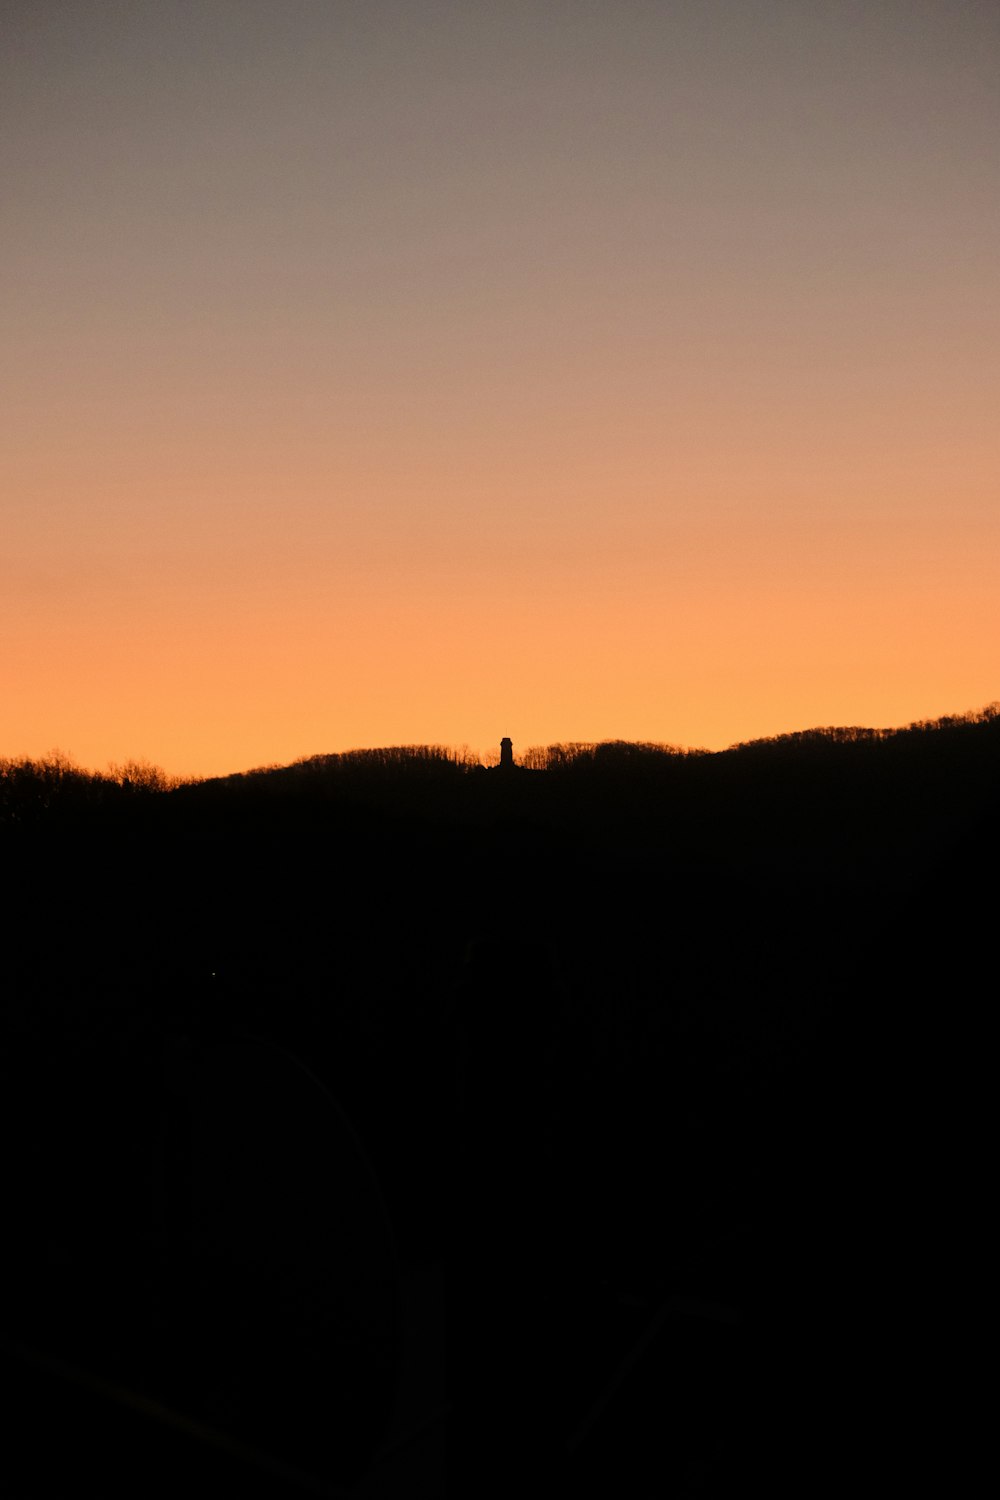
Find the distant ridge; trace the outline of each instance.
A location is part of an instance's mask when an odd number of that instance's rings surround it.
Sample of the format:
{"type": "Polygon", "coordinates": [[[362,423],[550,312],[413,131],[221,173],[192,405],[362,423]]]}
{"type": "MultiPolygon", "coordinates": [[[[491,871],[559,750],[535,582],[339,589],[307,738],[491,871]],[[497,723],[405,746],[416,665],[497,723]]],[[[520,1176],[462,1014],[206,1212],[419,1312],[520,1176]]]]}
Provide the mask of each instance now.
{"type": "Polygon", "coordinates": [[[79,766],[58,748],[39,758],[0,758],[0,818],[5,799],[18,798],[18,788],[34,787],[34,799],[46,805],[72,787],[98,790],[109,799],[172,791],[191,786],[225,784],[278,776],[327,773],[344,777],[469,774],[505,764],[533,770],[558,771],[587,768],[648,770],[657,763],[697,760],[718,761],[775,751],[827,749],[834,746],[886,744],[915,745],[932,737],[966,743],[972,731],[994,731],[1000,718],[1000,699],[981,708],[889,728],[852,725],[817,726],[739,742],[717,751],[658,742],[615,740],[557,742],[546,746],[530,746],[518,757],[503,748],[512,742],[504,738],[500,752],[483,757],[464,746],[406,744],[315,753],[286,764],[273,763],[209,778],[172,776],[150,762],[131,760],[97,772],[79,766]]]}

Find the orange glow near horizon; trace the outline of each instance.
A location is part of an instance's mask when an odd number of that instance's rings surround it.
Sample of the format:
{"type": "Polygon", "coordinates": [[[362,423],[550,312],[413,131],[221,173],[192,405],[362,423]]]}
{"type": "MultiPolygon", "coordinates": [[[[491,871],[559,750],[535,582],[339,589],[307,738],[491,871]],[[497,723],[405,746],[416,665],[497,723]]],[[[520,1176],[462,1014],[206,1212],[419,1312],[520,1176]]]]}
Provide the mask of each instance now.
{"type": "Polygon", "coordinates": [[[893,725],[982,706],[1000,696],[997,218],[999,15],[986,4],[920,23],[896,0],[840,24],[811,0],[604,8],[512,5],[492,19],[458,6],[210,7],[172,28],[143,0],[125,17],[20,10],[0,77],[3,167],[18,207],[5,231],[4,439],[0,453],[0,756],[40,755],[57,746],[87,767],[143,757],[180,776],[213,775],[361,746],[434,742],[476,749],[617,738],[708,748],[822,724],[893,725]]]}

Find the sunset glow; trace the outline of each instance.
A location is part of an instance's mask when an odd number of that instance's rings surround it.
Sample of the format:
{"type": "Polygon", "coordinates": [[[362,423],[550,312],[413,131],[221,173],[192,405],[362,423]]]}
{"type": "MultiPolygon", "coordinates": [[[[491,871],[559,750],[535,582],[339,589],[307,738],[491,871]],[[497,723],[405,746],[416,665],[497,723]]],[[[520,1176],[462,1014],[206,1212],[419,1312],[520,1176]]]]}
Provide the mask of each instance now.
{"type": "Polygon", "coordinates": [[[359,746],[428,742],[493,748],[612,737],[711,747],[817,724],[892,724],[976,707],[1000,697],[999,532],[1000,9],[995,5],[758,0],[470,5],[445,0],[322,4],[167,0],[95,7],[21,0],[6,7],[0,66],[0,149],[5,185],[0,487],[0,755],[40,755],[56,745],[86,766],[145,757],[180,775],[208,775],[359,746]]]}

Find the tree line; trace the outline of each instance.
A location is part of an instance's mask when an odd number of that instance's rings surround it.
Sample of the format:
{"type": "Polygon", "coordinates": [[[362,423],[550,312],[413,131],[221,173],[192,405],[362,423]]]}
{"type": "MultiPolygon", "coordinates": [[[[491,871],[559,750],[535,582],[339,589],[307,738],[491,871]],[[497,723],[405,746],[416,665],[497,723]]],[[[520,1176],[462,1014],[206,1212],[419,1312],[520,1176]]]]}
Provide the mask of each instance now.
{"type": "MultiPolygon", "coordinates": [[[[914,722],[898,728],[825,726],[741,742],[717,753],[654,742],[613,740],[531,746],[517,757],[515,771],[541,774],[552,790],[619,793],[654,797],[673,787],[689,801],[780,787],[786,795],[809,787],[821,796],[819,782],[826,778],[828,791],[850,785],[859,796],[888,777],[905,802],[907,790],[943,795],[948,787],[966,796],[987,793],[993,783],[1000,728],[1000,701],[973,711],[914,722]]],[[[463,804],[453,795],[465,784],[480,787],[484,804],[501,795],[496,757],[482,758],[466,746],[400,745],[312,755],[286,765],[268,765],[217,778],[180,778],[143,759],[110,764],[103,772],[83,768],[58,749],[38,758],[0,758],[0,825],[34,824],[38,821],[125,812],[155,800],[220,805],[244,801],[312,799],[398,803],[461,815],[463,804]]],[[[521,777],[516,779],[523,797],[530,796],[521,777]]],[[[536,807],[545,794],[535,792],[536,807]]]]}

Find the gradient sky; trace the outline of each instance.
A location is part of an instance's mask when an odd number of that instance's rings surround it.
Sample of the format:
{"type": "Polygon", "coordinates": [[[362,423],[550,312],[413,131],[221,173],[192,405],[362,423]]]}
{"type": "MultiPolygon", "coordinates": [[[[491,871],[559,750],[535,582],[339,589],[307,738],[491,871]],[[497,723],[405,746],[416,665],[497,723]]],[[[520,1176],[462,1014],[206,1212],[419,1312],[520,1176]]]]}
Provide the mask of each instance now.
{"type": "Polygon", "coordinates": [[[0,381],[0,756],[64,750],[89,767],[140,756],[181,774],[212,774],[358,746],[435,742],[490,747],[616,737],[708,746],[822,723],[889,724],[980,706],[1000,696],[1000,5],[991,0],[0,0],[0,381]]]}

